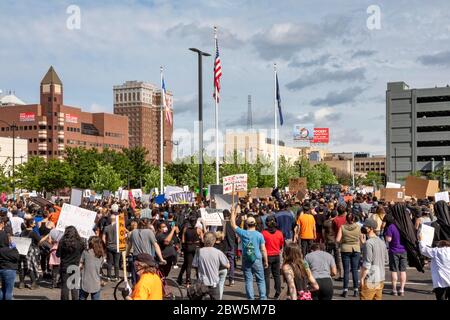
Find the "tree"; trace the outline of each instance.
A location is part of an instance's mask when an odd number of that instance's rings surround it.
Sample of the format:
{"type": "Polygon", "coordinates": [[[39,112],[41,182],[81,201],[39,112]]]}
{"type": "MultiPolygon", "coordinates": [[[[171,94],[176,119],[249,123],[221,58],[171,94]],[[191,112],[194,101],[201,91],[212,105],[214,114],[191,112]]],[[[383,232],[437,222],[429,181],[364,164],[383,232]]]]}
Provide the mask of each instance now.
{"type": "Polygon", "coordinates": [[[12,177],[8,174],[7,176],[8,167],[7,169],[6,162],[4,164],[0,164],[0,192],[11,192],[13,189],[13,184],[12,177]]]}
{"type": "Polygon", "coordinates": [[[97,168],[97,162],[102,160],[102,156],[98,153],[97,149],[73,148],[68,147],[65,151],[66,152],[65,159],[69,166],[73,167],[74,174],[74,178],[72,184],[75,187],[83,189],[88,189],[93,178],[93,175],[97,168]]]}
{"type": "Polygon", "coordinates": [[[120,174],[114,169],[112,165],[108,164],[102,164],[98,161],[96,170],[93,174],[93,178],[90,185],[91,189],[98,191],[108,190],[109,191],[115,191],[124,184],[122,179],[120,178],[120,174]]]}
{"type": "Polygon", "coordinates": [[[323,163],[319,163],[319,164],[314,165],[314,168],[319,171],[320,175],[320,181],[321,187],[325,185],[334,184],[338,183],[337,179],[332,171],[330,167],[323,163]]]}
{"type": "Polygon", "coordinates": [[[131,187],[135,188],[141,185],[141,177],[151,172],[152,168],[151,164],[146,160],[146,156],[148,155],[149,151],[142,147],[133,147],[135,148],[123,149],[122,151],[125,156],[129,161],[129,178],[131,187]]]}
{"type": "MultiPolygon", "coordinates": [[[[159,168],[152,166],[151,171],[145,174],[144,177],[144,192],[149,193],[151,189],[160,187],[160,172],[159,168]]],[[[170,173],[165,170],[163,174],[163,178],[164,186],[172,185],[176,185],[176,180],[172,177],[170,173]]],[[[160,193],[164,192],[160,189],[160,193]]]]}
{"type": "Polygon", "coordinates": [[[51,159],[46,162],[45,168],[40,178],[41,182],[41,186],[45,191],[50,192],[56,191],[62,189],[66,187],[71,187],[74,176],[74,172],[71,166],[66,162],[60,161],[56,159],[51,159]]]}
{"type": "Polygon", "coordinates": [[[378,186],[383,184],[383,178],[381,174],[376,172],[368,172],[366,177],[363,179],[362,184],[366,185],[371,186],[375,183],[378,186]]]}
{"type": "Polygon", "coordinates": [[[17,166],[16,174],[17,184],[18,187],[29,191],[36,190],[42,191],[43,186],[42,181],[42,176],[46,169],[46,164],[45,160],[40,157],[30,157],[27,162],[17,166]]]}

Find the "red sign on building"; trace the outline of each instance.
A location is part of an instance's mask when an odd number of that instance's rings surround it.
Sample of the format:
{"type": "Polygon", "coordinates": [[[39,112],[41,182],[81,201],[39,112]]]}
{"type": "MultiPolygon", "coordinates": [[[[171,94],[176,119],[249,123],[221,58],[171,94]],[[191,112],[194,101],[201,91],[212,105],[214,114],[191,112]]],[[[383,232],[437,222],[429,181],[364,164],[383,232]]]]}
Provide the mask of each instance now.
{"type": "Polygon", "coordinates": [[[35,114],[31,112],[23,112],[25,113],[20,113],[19,118],[20,118],[20,122],[31,122],[35,121],[35,114]]]}
{"type": "Polygon", "coordinates": [[[313,143],[319,143],[328,144],[329,142],[329,128],[314,128],[314,134],[313,143]]]}
{"type": "Polygon", "coordinates": [[[74,123],[74,124],[78,123],[78,117],[74,115],[69,114],[65,114],[65,119],[67,123],[74,123]]]}

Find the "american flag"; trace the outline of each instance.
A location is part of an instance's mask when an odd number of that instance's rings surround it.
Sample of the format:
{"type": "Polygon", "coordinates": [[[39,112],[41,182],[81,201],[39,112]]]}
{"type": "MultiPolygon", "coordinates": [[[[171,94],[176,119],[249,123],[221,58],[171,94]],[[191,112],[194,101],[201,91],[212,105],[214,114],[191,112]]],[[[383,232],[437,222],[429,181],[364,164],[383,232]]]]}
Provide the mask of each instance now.
{"type": "Polygon", "coordinates": [[[170,106],[170,101],[169,97],[166,96],[166,91],[164,78],[162,75],[162,85],[161,83],[162,91],[162,98],[161,96],[163,106],[165,111],[165,117],[167,122],[171,125],[172,125],[172,116],[170,106]]]}
{"type": "Polygon", "coordinates": [[[216,55],[214,67],[214,93],[213,97],[219,102],[220,87],[220,79],[222,75],[222,71],[221,62],[219,54],[219,50],[218,43],[217,34],[215,34],[216,55]]]}

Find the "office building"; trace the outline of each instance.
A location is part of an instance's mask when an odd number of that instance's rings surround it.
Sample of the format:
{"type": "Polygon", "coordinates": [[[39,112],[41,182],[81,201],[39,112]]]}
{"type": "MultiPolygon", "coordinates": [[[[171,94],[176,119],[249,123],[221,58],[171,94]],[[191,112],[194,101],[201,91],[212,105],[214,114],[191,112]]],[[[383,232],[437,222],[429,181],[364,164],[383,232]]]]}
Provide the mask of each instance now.
{"type": "Polygon", "coordinates": [[[386,123],[387,177],[389,181],[405,184],[403,179],[412,172],[419,171],[425,173],[441,168],[450,157],[450,87],[440,87],[420,89],[410,89],[405,82],[393,82],[387,84],[386,101],[386,123]]]}
{"type": "Polygon", "coordinates": [[[64,105],[64,95],[63,84],[52,66],[42,80],[40,86],[40,104],[30,104],[14,103],[21,99],[10,98],[0,106],[1,119],[0,124],[0,137],[12,137],[12,125],[16,126],[15,135],[28,140],[28,156],[39,156],[45,159],[54,158],[63,159],[65,147],[75,147],[96,148],[100,150],[104,148],[114,149],[118,151],[128,147],[128,119],[122,116],[104,113],[95,113],[83,112],[80,108],[64,105]]]}
{"type": "Polygon", "coordinates": [[[19,136],[14,139],[14,142],[12,138],[0,137],[0,171],[3,167],[4,173],[11,172],[13,161],[12,162],[13,156],[13,150],[14,148],[14,152],[15,164],[16,166],[27,162],[28,158],[28,139],[21,139],[19,136]],[[13,148],[13,142],[15,147],[13,148]]]}
{"type": "MultiPolygon", "coordinates": [[[[127,116],[129,121],[129,143],[130,147],[145,147],[149,152],[147,160],[156,165],[160,163],[160,120],[161,98],[161,90],[157,89],[155,85],[149,83],[134,81],[128,81],[121,85],[113,86],[114,113],[127,116]]],[[[172,153],[173,145],[172,140],[173,122],[171,126],[165,119],[165,113],[163,119],[164,145],[164,162],[169,164],[172,160],[172,153]]],[[[173,96],[169,91],[166,95],[166,100],[169,106],[172,106],[173,96]]],[[[171,108],[172,116],[173,120],[173,112],[171,108]]]]}

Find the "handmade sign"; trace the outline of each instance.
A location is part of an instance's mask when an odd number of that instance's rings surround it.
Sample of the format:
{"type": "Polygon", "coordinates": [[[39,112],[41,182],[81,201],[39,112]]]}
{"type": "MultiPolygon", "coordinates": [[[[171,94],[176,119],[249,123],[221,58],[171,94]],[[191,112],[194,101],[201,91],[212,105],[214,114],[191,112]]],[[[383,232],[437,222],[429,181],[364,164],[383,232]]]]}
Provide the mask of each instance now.
{"type": "Polygon", "coordinates": [[[25,255],[25,257],[28,253],[32,240],[31,238],[19,237],[11,237],[11,242],[14,243],[20,255],[25,255]]]}
{"type": "Polygon", "coordinates": [[[188,192],[182,191],[184,192],[172,193],[168,198],[168,200],[173,204],[191,204],[195,202],[195,200],[194,193],[192,192],[186,191],[188,192]]]}
{"type": "Polygon", "coordinates": [[[57,224],[56,229],[60,231],[65,231],[67,226],[74,226],[77,230],[81,237],[88,239],[88,238],[94,234],[93,229],[95,225],[96,212],[88,210],[75,206],[65,203],[62,208],[57,224]]]}
{"type": "Polygon", "coordinates": [[[390,201],[397,202],[403,202],[404,200],[405,194],[403,189],[401,188],[384,188],[386,189],[381,189],[381,199],[383,199],[388,202],[392,202],[390,201]]]}
{"type": "Polygon", "coordinates": [[[339,184],[334,184],[332,185],[325,185],[324,188],[324,192],[325,196],[326,196],[330,197],[334,195],[338,198],[341,191],[341,187],[343,187],[339,184]]]}
{"type": "Polygon", "coordinates": [[[119,214],[121,215],[116,216],[116,231],[118,236],[117,237],[117,252],[122,252],[126,250],[127,243],[126,238],[126,231],[125,218],[124,214],[119,214]]]}
{"type": "Polygon", "coordinates": [[[265,198],[270,197],[272,192],[272,188],[252,188],[251,191],[251,196],[254,198],[265,198]]]}
{"type": "Polygon", "coordinates": [[[401,184],[389,182],[387,182],[386,185],[386,189],[394,188],[396,189],[401,188],[401,184]]]}
{"type": "Polygon", "coordinates": [[[427,180],[412,176],[408,176],[406,179],[405,188],[405,194],[409,196],[415,197],[419,199],[423,199],[434,196],[435,194],[439,192],[439,180],[427,180]]]}
{"type": "Polygon", "coordinates": [[[296,193],[301,190],[303,190],[307,189],[307,178],[305,177],[301,177],[297,178],[293,178],[289,179],[289,192],[296,193]]]}
{"type": "Polygon", "coordinates": [[[422,224],[421,226],[421,230],[420,230],[422,237],[422,242],[424,242],[426,246],[432,247],[432,245],[434,237],[435,232],[435,228],[425,224],[422,224]]]}
{"type": "Polygon", "coordinates": [[[208,209],[202,208],[200,209],[201,215],[201,217],[205,226],[223,226],[222,222],[224,219],[223,214],[223,210],[219,209],[208,209]]]}
{"type": "Polygon", "coordinates": [[[80,206],[82,203],[83,194],[83,190],[78,189],[74,188],[71,191],[70,204],[76,206],[80,206]]]}
{"type": "Polygon", "coordinates": [[[234,175],[223,177],[223,194],[229,194],[233,192],[233,187],[235,192],[244,191],[246,192],[248,187],[247,184],[247,174],[237,174],[235,175],[234,175]]]}
{"type": "Polygon", "coordinates": [[[449,196],[449,192],[445,191],[446,192],[442,192],[436,193],[434,197],[435,197],[435,202],[437,202],[441,200],[445,201],[446,203],[450,202],[449,196]]]}

